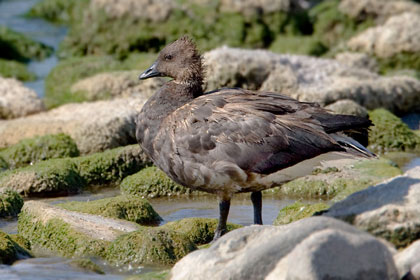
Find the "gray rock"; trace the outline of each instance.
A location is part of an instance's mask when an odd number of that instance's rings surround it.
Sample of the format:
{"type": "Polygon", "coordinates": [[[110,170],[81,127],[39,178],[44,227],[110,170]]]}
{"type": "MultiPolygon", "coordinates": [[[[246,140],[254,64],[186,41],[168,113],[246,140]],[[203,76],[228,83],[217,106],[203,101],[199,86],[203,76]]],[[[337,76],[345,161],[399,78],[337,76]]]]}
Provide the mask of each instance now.
{"type": "Polygon", "coordinates": [[[384,183],[374,186],[362,191],[352,194],[345,199],[333,205],[324,216],[339,218],[352,224],[358,228],[367,231],[376,236],[384,238],[394,244],[397,248],[406,247],[418,238],[420,234],[420,166],[408,171],[403,176],[398,176],[384,183]]]}
{"type": "Polygon", "coordinates": [[[43,101],[39,98],[35,92],[23,86],[21,82],[11,78],[4,78],[0,76],[0,119],[10,119],[17,118],[36,113],[46,110],[43,101]]]}
{"type": "Polygon", "coordinates": [[[329,277],[336,279],[397,279],[397,272],[391,255],[386,246],[366,233],[360,231],[355,228],[337,220],[323,217],[312,217],[284,226],[250,226],[230,232],[221,238],[209,248],[193,252],[182,259],[171,270],[171,279],[305,279],[325,279],[329,277]]]}
{"type": "Polygon", "coordinates": [[[350,52],[345,52],[341,53],[338,53],[335,57],[336,60],[351,67],[366,69],[373,72],[377,72],[378,71],[378,67],[377,62],[375,59],[364,53],[350,52]]]}
{"type": "Polygon", "coordinates": [[[258,1],[252,0],[220,0],[220,8],[222,11],[233,12],[238,12],[247,15],[257,14],[262,12],[263,14],[277,12],[282,11],[286,12],[290,10],[291,6],[291,0],[256,0],[258,1]]]}
{"type": "Polygon", "coordinates": [[[223,47],[211,51],[204,54],[204,63],[206,67],[207,75],[205,82],[206,91],[222,87],[241,87],[256,90],[260,89],[277,92],[281,91],[286,94],[303,101],[317,102],[324,106],[328,105],[343,99],[350,99],[368,109],[383,107],[393,112],[403,113],[412,111],[420,107],[420,81],[415,78],[403,76],[383,77],[367,70],[350,66],[332,59],[323,59],[300,55],[293,55],[275,54],[271,52],[262,50],[246,50],[223,47]]]}
{"type": "Polygon", "coordinates": [[[366,109],[358,104],[352,100],[347,99],[343,99],[329,105],[325,107],[327,109],[332,111],[337,114],[343,114],[354,115],[362,117],[367,117],[368,113],[366,109]]]}
{"type": "Polygon", "coordinates": [[[101,101],[89,103],[69,104],[59,107],[50,111],[18,119],[4,121],[0,121],[0,148],[4,147],[17,143],[19,140],[32,137],[36,135],[63,133],[70,135],[75,141],[79,150],[83,154],[97,152],[116,147],[135,143],[135,117],[145,101],[145,98],[133,98],[129,99],[116,99],[108,101],[101,101]]]}
{"type": "Polygon", "coordinates": [[[413,53],[420,52],[420,13],[406,12],[392,17],[387,20],[384,25],[370,28],[350,39],[347,44],[350,49],[376,55],[384,58],[392,56],[399,53],[406,52],[413,53]]]}
{"type": "Polygon", "coordinates": [[[412,1],[408,0],[397,0],[399,1],[391,0],[342,0],[339,6],[339,10],[343,13],[355,19],[360,20],[365,20],[367,16],[375,18],[377,22],[382,22],[391,16],[399,14],[406,12],[415,12],[420,13],[420,5],[412,1]]]}
{"type": "Polygon", "coordinates": [[[420,266],[420,241],[417,241],[410,245],[410,246],[394,255],[394,260],[399,273],[400,277],[401,278],[408,273],[413,273],[416,266],[420,266]]]}

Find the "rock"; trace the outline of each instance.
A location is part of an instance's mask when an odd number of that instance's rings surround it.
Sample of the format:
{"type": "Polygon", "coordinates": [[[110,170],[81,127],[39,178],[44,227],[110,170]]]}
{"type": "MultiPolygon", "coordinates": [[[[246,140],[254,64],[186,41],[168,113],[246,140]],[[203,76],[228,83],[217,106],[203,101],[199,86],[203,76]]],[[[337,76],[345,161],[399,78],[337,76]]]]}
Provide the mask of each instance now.
{"type": "Polygon", "coordinates": [[[246,15],[255,15],[260,13],[264,14],[273,13],[281,11],[287,12],[291,10],[292,1],[288,0],[260,0],[256,1],[252,0],[220,0],[220,7],[221,11],[229,12],[233,12],[240,13],[246,15]]]}
{"type": "Polygon", "coordinates": [[[313,169],[312,174],[294,180],[273,189],[264,191],[270,193],[278,193],[290,197],[295,197],[299,199],[304,198],[322,198],[336,201],[340,201],[352,193],[356,192],[383,181],[394,176],[400,175],[401,171],[393,165],[390,161],[385,159],[371,160],[337,159],[327,161],[323,162],[321,166],[313,169]]]}
{"type": "Polygon", "coordinates": [[[40,99],[34,91],[24,87],[22,83],[14,79],[10,78],[4,78],[0,76],[0,119],[10,119],[17,118],[40,112],[46,110],[42,100],[40,99]]]}
{"type": "Polygon", "coordinates": [[[36,163],[36,162],[53,158],[74,157],[79,155],[79,151],[74,141],[67,135],[60,133],[60,134],[37,136],[28,139],[24,139],[15,144],[0,151],[0,157],[4,159],[10,168],[17,168],[36,163]]]}
{"type": "Polygon", "coordinates": [[[120,71],[118,72],[110,72],[98,74],[79,81],[72,86],[71,91],[84,95],[85,99],[90,101],[121,97],[133,97],[148,98],[153,94],[163,85],[164,81],[163,79],[151,79],[143,81],[138,80],[139,71],[120,71]]]}
{"type": "Polygon", "coordinates": [[[134,195],[146,198],[153,198],[157,197],[178,195],[189,194],[199,194],[200,192],[191,190],[191,189],[178,184],[172,180],[163,172],[155,166],[151,166],[143,169],[137,173],[133,175],[127,177],[121,182],[120,186],[122,194],[127,194],[134,195]]]}
{"type": "Polygon", "coordinates": [[[404,250],[400,251],[395,255],[394,256],[394,260],[399,273],[401,280],[404,276],[412,271],[414,267],[420,265],[420,241],[416,241],[406,248],[404,250]]]}
{"type": "Polygon", "coordinates": [[[389,18],[389,17],[407,12],[413,12],[420,13],[420,5],[419,5],[413,1],[409,1],[401,0],[397,1],[389,0],[344,0],[340,2],[339,9],[342,13],[347,15],[354,19],[359,20],[366,20],[366,18],[372,17],[376,19],[377,22],[382,22],[389,18]]]}
{"type": "Polygon", "coordinates": [[[377,109],[370,112],[369,117],[372,121],[374,125],[370,130],[369,135],[369,148],[374,151],[381,153],[395,151],[420,151],[420,136],[416,135],[406,124],[401,121],[401,119],[384,109],[377,109]]]}
{"type": "Polygon", "coordinates": [[[143,98],[117,99],[107,101],[101,101],[89,103],[73,104],[68,104],[50,111],[18,119],[5,121],[0,121],[0,133],[2,136],[0,140],[0,148],[15,144],[25,138],[29,138],[40,135],[63,133],[68,134],[76,143],[79,150],[82,154],[93,153],[120,146],[136,143],[135,132],[135,117],[145,101],[144,97],[143,98]]]}
{"type": "Polygon", "coordinates": [[[251,226],[233,231],[223,236],[208,249],[204,249],[191,253],[179,261],[171,270],[170,279],[290,279],[398,279],[398,273],[393,262],[392,256],[385,245],[368,234],[360,231],[353,227],[337,220],[320,217],[312,217],[284,226],[251,226]]]}
{"type": "Polygon", "coordinates": [[[348,222],[359,228],[379,237],[383,238],[391,242],[398,248],[406,247],[417,239],[420,234],[420,210],[419,206],[420,198],[420,166],[408,171],[403,176],[398,176],[384,183],[369,188],[351,195],[344,200],[335,204],[323,215],[325,216],[338,218],[348,222]]]}
{"type": "Polygon", "coordinates": [[[28,258],[32,257],[32,254],[25,248],[21,246],[21,245],[14,241],[12,236],[0,231],[0,264],[11,264],[17,260],[22,259],[28,258]]]}
{"type": "Polygon", "coordinates": [[[351,50],[360,51],[375,55],[382,58],[390,57],[399,53],[407,52],[408,53],[416,53],[420,52],[420,27],[418,23],[420,20],[420,13],[406,12],[392,17],[387,20],[384,25],[370,28],[350,39],[347,44],[351,50]]]}
{"type": "Polygon", "coordinates": [[[31,243],[59,253],[61,255],[69,257],[76,256],[92,256],[103,257],[105,250],[109,244],[122,234],[134,231],[140,227],[137,224],[126,221],[113,219],[61,209],[39,201],[27,201],[24,206],[18,220],[18,233],[29,239],[31,243]]]}
{"type": "MultiPolygon", "coordinates": [[[[212,241],[214,236],[214,233],[217,227],[218,221],[217,219],[203,218],[185,218],[180,220],[170,222],[162,226],[162,228],[170,229],[182,234],[186,235],[196,246],[206,244],[212,241]]],[[[243,227],[242,226],[234,224],[228,223],[227,226],[227,232],[243,227]]]]}
{"type": "Polygon", "coordinates": [[[81,190],[87,185],[106,185],[110,183],[121,181],[123,178],[136,172],[150,163],[138,145],[136,144],[110,150],[100,153],[74,158],[61,158],[42,161],[29,166],[0,173],[0,190],[10,188],[25,196],[32,196],[59,195],[75,193],[81,190]]]}
{"type": "Polygon", "coordinates": [[[383,77],[364,69],[352,67],[331,59],[323,59],[300,55],[278,54],[262,50],[248,50],[223,47],[211,51],[204,54],[204,63],[206,67],[206,75],[205,86],[207,91],[222,87],[241,87],[254,90],[259,89],[276,92],[280,90],[292,97],[302,101],[317,102],[324,106],[328,105],[340,100],[349,99],[370,110],[382,107],[397,113],[403,113],[415,110],[420,106],[420,81],[414,78],[403,76],[383,77]]]}
{"type": "Polygon", "coordinates": [[[127,265],[131,267],[145,264],[164,265],[172,265],[187,254],[197,249],[197,248],[186,235],[167,229],[161,227],[155,228],[148,228],[144,227],[137,231],[122,235],[113,242],[108,248],[106,252],[106,259],[111,263],[118,266],[127,265]]]}
{"type": "Polygon", "coordinates": [[[137,223],[143,225],[157,225],[162,219],[155,211],[147,200],[142,199],[131,196],[122,196],[107,198],[84,202],[74,201],[58,204],[55,206],[68,210],[97,215],[110,218],[127,220],[128,221],[137,223]]]}
{"type": "Polygon", "coordinates": [[[5,190],[2,190],[4,191],[0,193],[0,218],[9,217],[16,217],[19,213],[20,212],[22,207],[23,207],[24,202],[21,196],[16,192],[12,190],[8,189],[5,190]]]}
{"type": "Polygon", "coordinates": [[[273,225],[282,225],[291,223],[298,220],[312,216],[316,213],[322,212],[330,207],[324,203],[306,204],[299,202],[295,202],[295,203],[287,206],[281,209],[276,219],[274,220],[273,225]]]}
{"type": "Polygon", "coordinates": [[[358,104],[352,100],[348,99],[344,99],[337,101],[329,105],[325,106],[325,108],[332,111],[337,114],[341,114],[354,115],[362,117],[368,117],[368,113],[366,109],[358,104]]]}
{"type": "Polygon", "coordinates": [[[378,67],[377,62],[375,59],[364,53],[350,52],[345,52],[341,53],[338,53],[335,57],[336,60],[351,67],[366,69],[372,72],[376,72],[378,71],[378,67]]]}

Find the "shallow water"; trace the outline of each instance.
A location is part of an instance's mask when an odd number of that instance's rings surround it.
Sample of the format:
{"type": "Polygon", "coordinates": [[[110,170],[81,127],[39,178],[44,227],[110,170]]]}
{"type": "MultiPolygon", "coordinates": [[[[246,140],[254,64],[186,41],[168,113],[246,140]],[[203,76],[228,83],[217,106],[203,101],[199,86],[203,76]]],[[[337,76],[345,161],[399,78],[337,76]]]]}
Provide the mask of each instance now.
{"type": "MultiPolygon", "coordinates": [[[[5,25],[13,30],[24,34],[35,40],[43,43],[54,48],[56,50],[67,32],[67,28],[63,26],[55,25],[41,19],[37,19],[25,18],[23,15],[30,10],[30,8],[40,0],[0,0],[0,25],[5,25]]],[[[40,97],[44,97],[44,85],[45,78],[54,66],[57,64],[58,60],[55,54],[46,59],[41,61],[30,61],[27,68],[36,75],[37,79],[34,81],[23,83],[28,87],[34,90],[40,97]]]]}

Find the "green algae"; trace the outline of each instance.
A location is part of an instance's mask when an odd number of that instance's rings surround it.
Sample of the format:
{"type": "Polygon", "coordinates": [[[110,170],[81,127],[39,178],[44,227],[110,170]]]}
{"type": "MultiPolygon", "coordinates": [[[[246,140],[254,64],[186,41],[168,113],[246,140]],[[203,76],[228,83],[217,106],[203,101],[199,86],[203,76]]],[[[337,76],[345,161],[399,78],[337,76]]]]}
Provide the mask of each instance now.
{"type": "Polygon", "coordinates": [[[145,227],[139,230],[119,236],[108,248],[106,252],[106,260],[113,264],[118,266],[127,265],[134,266],[146,264],[165,265],[172,265],[184,256],[197,248],[188,237],[175,231],[161,228],[149,228],[145,227]]]}
{"type": "Polygon", "coordinates": [[[7,217],[16,217],[19,213],[23,206],[24,202],[21,196],[15,191],[8,189],[7,189],[0,193],[0,218],[7,217]]]}
{"type": "Polygon", "coordinates": [[[79,258],[75,259],[72,259],[70,263],[71,266],[77,269],[79,269],[83,270],[87,272],[93,272],[99,274],[105,274],[105,273],[98,264],[87,258],[79,258]]]}
{"type": "Polygon", "coordinates": [[[390,57],[384,58],[376,58],[379,68],[379,72],[382,74],[387,74],[397,70],[408,69],[412,69],[416,71],[415,74],[417,78],[420,78],[420,53],[401,52],[390,57]]]}
{"type": "Polygon", "coordinates": [[[59,134],[39,136],[22,140],[16,144],[2,150],[0,150],[0,155],[8,164],[9,168],[16,168],[25,166],[40,161],[48,159],[79,156],[79,152],[76,144],[70,136],[61,133],[59,134]]]}
{"type": "MultiPolygon", "coordinates": [[[[206,244],[212,241],[214,236],[214,233],[217,227],[218,221],[217,219],[203,218],[186,218],[176,221],[170,222],[160,227],[170,229],[183,234],[187,236],[196,246],[206,244]]],[[[231,231],[238,228],[243,227],[237,224],[227,223],[227,232],[231,231]]]]}
{"type": "Polygon", "coordinates": [[[160,280],[169,279],[170,271],[171,270],[165,270],[156,272],[151,272],[135,275],[130,276],[126,278],[124,279],[126,280],[160,280]]]}
{"type": "Polygon", "coordinates": [[[417,135],[405,124],[396,116],[384,109],[377,109],[369,112],[369,116],[374,125],[369,132],[369,147],[372,151],[380,153],[395,151],[416,151],[420,150],[420,137],[417,135]]]}
{"type": "Polygon", "coordinates": [[[82,0],[44,0],[36,3],[29,11],[25,16],[32,17],[37,17],[42,18],[51,22],[63,24],[68,24],[78,19],[89,2],[90,1],[82,0]]]}
{"type": "Polygon", "coordinates": [[[120,187],[122,193],[151,198],[157,197],[177,195],[197,193],[188,188],[182,186],[176,183],[172,180],[163,172],[155,166],[151,166],[143,169],[137,173],[133,175],[127,177],[121,182],[120,187]]]}
{"type": "Polygon", "coordinates": [[[30,252],[15,242],[11,236],[1,231],[0,232],[0,264],[11,264],[17,260],[23,258],[27,258],[32,256],[30,252]]]}
{"type": "Polygon", "coordinates": [[[312,216],[316,213],[325,210],[329,208],[329,205],[325,203],[305,204],[300,202],[296,202],[293,204],[285,207],[281,209],[277,217],[273,223],[275,225],[281,225],[288,224],[301,219],[312,216]]]}
{"type": "Polygon", "coordinates": [[[7,78],[14,78],[21,81],[32,81],[36,79],[35,74],[34,74],[27,69],[25,64],[13,60],[9,60],[3,59],[0,58],[0,76],[7,78]]]}
{"type": "Polygon", "coordinates": [[[85,202],[80,202],[74,201],[56,205],[67,210],[98,215],[105,217],[112,218],[121,219],[137,223],[143,225],[156,225],[163,219],[155,211],[147,200],[132,196],[123,196],[108,198],[85,202]]]}

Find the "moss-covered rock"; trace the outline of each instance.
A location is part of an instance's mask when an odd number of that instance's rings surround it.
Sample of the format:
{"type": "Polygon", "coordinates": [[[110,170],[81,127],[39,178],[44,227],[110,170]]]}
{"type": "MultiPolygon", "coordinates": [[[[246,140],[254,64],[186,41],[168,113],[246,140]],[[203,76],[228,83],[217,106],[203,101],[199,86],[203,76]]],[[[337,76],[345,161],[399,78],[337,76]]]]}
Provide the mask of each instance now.
{"type": "Polygon", "coordinates": [[[139,148],[138,144],[130,145],[129,146],[121,147],[94,154],[76,158],[74,160],[75,164],[77,165],[80,176],[85,180],[87,184],[106,184],[112,182],[116,182],[120,181],[127,176],[137,172],[144,167],[150,164],[150,162],[144,153],[139,148]]]}
{"type": "Polygon", "coordinates": [[[275,40],[270,46],[269,49],[274,52],[281,53],[299,54],[316,56],[320,56],[328,51],[328,47],[325,46],[320,39],[314,36],[277,36],[275,40]]]}
{"type": "Polygon", "coordinates": [[[162,219],[154,210],[151,205],[147,200],[132,196],[126,195],[108,198],[85,202],[79,202],[75,201],[59,204],[57,206],[68,210],[98,215],[111,218],[122,219],[144,225],[157,225],[162,219]]]}
{"type": "Polygon", "coordinates": [[[314,175],[310,175],[296,179],[285,184],[280,187],[265,191],[272,192],[298,198],[314,198],[333,199],[333,201],[338,201],[357,191],[361,190],[390,178],[401,174],[401,170],[394,165],[391,161],[384,159],[377,160],[348,161],[344,160],[339,162],[331,162],[331,164],[337,164],[337,166],[332,166],[326,167],[325,172],[315,169],[314,175]]]}
{"type": "Polygon", "coordinates": [[[0,59],[0,76],[7,78],[13,78],[17,79],[21,81],[31,81],[35,80],[35,75],[26,68],[25,64],[16,61],[3,59],[0,59]]]}
{"type": "Polygon", "coordinates": [[[190,252],[196,250],[197,248],[193,242],[185,235],[172,230],[166,229],[160,227],[156,228],[149,228],[145,227],[137,231],[122,235],[115,240],[108,248],[106,252],[106,259],[111,263],[118,266],[125,265],[133,266],[146,264],[163,265],[171,265],[190,252]]]}
{"type": "Polygon", "coordinates": [[[23,206],[24,202],[21,196],[15,191],[8,189],[7,189],[0,193],[0,218],[5,217],[16,217],[19,213],[21,209],[23,206]]]}
{"type": "Polygon", "coordinates": [[[369,148],[376,152],[383,153],[393,151],[409,151],[420,150],[420,137],[417,135],[405,124],[396,116],[384,109],[377,109],[370,112],[369,116],[374,125],[369,132],[369,148]]]}
{"type": "MultiPolygon", "coordinates": [[[[203,218],[186,218],[176,221],[170,222],[162,226],[161,228],[166,228],[184,234],[196,245],[201,245],[206,244],[212,241],[214,236],[214,233],[217,227],[218,221],[217,219],[203,218]]],[[[228,232],[238,228],[243,227],[237,224],[227,223],[227,230],[228,232]]]]}
{"type": "Polygon", "coordinates": [[[156,271],[144,273],[130,276],[124,279],[127,280],[162,280],[169,279],[170,270],[162,270],[164,271],[160,271],[154,272],[156,271]]]}
{"type": "Polygon", "coordinates": [[[9,168],[17,168],[40,161],[53,158],[74,157],[80,155],[77,146],[70,136],[60,133],[61,134],[38,136],[33,138],[25,139],[14,145],[0,151],[0,155],[8,164],[9,168]]]}
{"type": "Polygon", "coordinates": [[[36,42],[29,38],[24,35],[14,31],[4,26],[0,26],[0,58],[12,60],[23,61],[27,61],[31,59],[43,59],[47,57],[52,53],[53,49],[41,43],[36,42]]]}
{"type": "Polygon", "coordinates": [[[11,189],[25,196],[53,195],[75,193],[82,189],[86,184],[85,180],[80,176],[76,164],[70,159],[50,159],[52,160],[42,161],[30,166],[25,167],[0,173],[0,189],[11,189]]]}
{"type": "Polygon", "coordinates": [[[412,69],[415,71],[415,77],[420,78],[420,53],[414,53],[402,52],[387,58],[377,58],[379,69],[380,74],[386,74],[391,73],[391,74],[397,70],[412,69]]]}
{"type": "Polygon", "coordinates": [[[0,232],[0,264],[11,264],[15,261],[19,259],[31,257],[31,253],[27,250],[14,241],[12,237],[5,233],[1,231],[0,232]]]}
{"type": "Polygon", "coordinates": [[[79,16],[80,16],[89,1],[85,0],[45,0],[37,2],[34,6],[33,5],[27,15],[27,16],[32,17],[39,17],[55,23],[63,23],[68,24],[75,20],[79,16]]]}
{"type": "Polygon", "coordinates": [[[151,166],[143,169],[137,173],[133,175],[127,177],[121,182],[120,186],[122,193],[136,195],[136,196],[152,198],[156,197],[177,195],[197,193],[188,188],[182,186],[176,183],[172,180],[163,172],[155,166],[151,166]]]}
{"type": "Polygon", "coordinates": [[[288,224],[295,221],[308,217],[312,216],[316,213],[327,209],[330,207],[326,203],[306,204],[300,202],[296,202],[293,204],[285,207],[281,209],[277,217],[273,223],[275,225],[281,225],[288,224]]]}
{"type": "Polygon", "coordinates": [[[87,258],[75,258],[77,259],[72,259],[69,264],[73,267],[77,269],[83,270],[87,272],[93,272],[99,274],[105,274],[105,273],[98,264],[87,258]]]}

